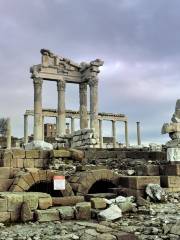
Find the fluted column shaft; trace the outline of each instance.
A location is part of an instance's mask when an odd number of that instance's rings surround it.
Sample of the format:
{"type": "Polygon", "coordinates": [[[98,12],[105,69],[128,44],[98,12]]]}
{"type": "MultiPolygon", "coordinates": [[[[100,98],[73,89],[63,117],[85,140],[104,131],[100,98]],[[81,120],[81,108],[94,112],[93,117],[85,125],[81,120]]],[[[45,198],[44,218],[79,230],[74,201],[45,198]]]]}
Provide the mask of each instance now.
{"type": "Polygon", "coordinates": [[[103,140],[102,127],[102,121],[100,118],[99,123],[99,138],[100,144],[100,148],[103,148],[103,140]]]}
{"type": "Polygon", "coordinates": [[[140,145],[141,145],[141,139],[140,126],[140,122],[136,122],[137,124],[137,144],[140,145]]]}
{"type": "Polygon", "coordinates": [[[62,81],[57,81],[58,98],[58,106],[57,113],[58,111],[57,122],[57,134],[58,136],[66,134],[65,133],[66,128],[65,123],[65,88],[66,86],[65,81],[60,80],[62,81]]]}
{"type": "Polygon", "coordinates": [[[79,89],[80,105],[80,127],[81,129],[88,128],[87,110],[87,83],[82,83],[80,84],[79,85],[79,89]]]}
{"type": "Polygon", "coordinates": [[[10,118],[8,118],[7,121],[6,137],[7,139],[7,149],[11,149],[11,127],[10,118]]]}
{"type": "Polygon", "coordinates": [[[39,78],[35,78],[33,81],[34,85],[34,140],[42,140],[42,84],[43,80],[39,78]]]}
{"type": "Polygon", "coordinates": [[[25,114],[24,117],[24,144],[27,144],[28,142],[28,115],[25,114]]]}

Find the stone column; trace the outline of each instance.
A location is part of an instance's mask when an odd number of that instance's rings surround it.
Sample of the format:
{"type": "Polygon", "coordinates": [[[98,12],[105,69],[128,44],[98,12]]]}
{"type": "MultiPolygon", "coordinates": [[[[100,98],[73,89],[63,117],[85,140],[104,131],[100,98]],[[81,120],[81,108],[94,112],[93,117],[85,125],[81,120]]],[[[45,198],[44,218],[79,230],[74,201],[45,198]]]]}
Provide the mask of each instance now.
{"type": "Polygon", "coordinates": [[[44,142],[44,116],[42,116],[42,139],[44,142]]]}
{"type": "Polygon", "coordinates": [[[98,129],[99,131],[98,126],[98,80],[97,78],[93,78],[89,80],[90,90],[90,128],[94,128],[97,135],[98,137],[98,129]]]}
{"type": "Polygon", "coordinates": [[[34,140],[42,140],[42,84],[43,80],[39,78],[35,78],[33,79],[34,87],[34,140]]]}
{"type": "Polygon", "coordinates": [[[75,118],[71,117],[71,135],[74,131],[75,127],[75,123],[74,122],[75,118]]]}
{"type": "Polygon", "coordinates": [[[24,117],[24,144],[27,144],[28,142],[28,115],[25,114],[24,117]]]}
{"type": "Polygon", "coordinates": [[[7,149],[11,149],[11,127],[10,118],[7,118],[7,122],[6,125],[7,123],[6,127],[6,131],[7,145],[7,149]]]}
{"type": "Polygon", "coordinates": [[[66,134],[65,133],[65,128],[66,130],[65,121],[65,85],[66,87],[65,81],[64,81],[60,80],[62,81],[57,81],[58,98],[58,106],[57,113],[58,111],[57,122],[58,122],[57,127],[58,127],[57,130],[57,134],[58,136],[66,134]]]}
{"type": "Polygon", "coordinates": [[[99,138],[100,144],[100,148],[103,148],[103,140],[102,127],[102,121],[100,118],[99,123],[99,138]]]}
{"type": "Polygon", "coordinates": [[[116,121],[114,120],[112,120],[112,130],[113,144],[113,148],[116,148],[116,121]]]}
{"type": "Polygon", "coordinates": [[[127,148],[129,145],[128,131],[128,122],[127,121],[123,122],[125,123],[125,142],[127,148]]]}
{"type": "Polygon", "coordinates": [[[136,122],[137,124],[137,144],[140,145],[141,145],[141,140],[140,127],[140,122],[136,122]]]}
{"type": "Polygon", "coordinates": [[[88,128],[87,110],[87,83],[83,83],[79,84],[79,90],[80,106],[80,129],[88,128]]]}

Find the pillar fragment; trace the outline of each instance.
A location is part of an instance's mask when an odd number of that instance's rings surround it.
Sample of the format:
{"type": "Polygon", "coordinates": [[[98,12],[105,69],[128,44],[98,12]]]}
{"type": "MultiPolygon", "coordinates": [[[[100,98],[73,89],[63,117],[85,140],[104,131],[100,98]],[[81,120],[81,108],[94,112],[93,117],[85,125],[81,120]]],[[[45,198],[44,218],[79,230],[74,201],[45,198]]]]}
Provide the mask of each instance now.
{"type": "Polygon", "coordinates": [[[7,118],[7,122],[6,125],[7,123],[6,131],[7,145],[7,149],[11,149],[11,127],[10,118],[7,118]]]}
{"type": "Polygon", "coordinates": [[[84,83],[80,83],[79,85],[79,89],[80,105],[80,127],[81,129],[88,128],[87,110],[87,84],[86,82],[84,83]]]}
{"type": "Polygon", "coordinates": [[[57,114],[58,112],[57,121],[57,136],[64,135],[65,133],[66,128],[65,121],[65,88],[66,86],[65,81],[60,80],[58,81],[57,82],[58,99],[58,105],[57,114]]]}
{"type": "Polygon", "coordinates": [[[42,140],[42,84],[43,80],[39,78],[35,78],[33,79],[34,87],[34,140],[42,140]]]}
{"type": "Polygon", "coordinates": [[[141,139],[140,126],[140,122],[136,122],[137,124],[137,144],[140,145],[141,145],[141,139]]]}
{"type": "Polygon", "coordinates": [[[28,142],[28,115],[25,114],[24,117],[24,144],[27,144],[28,142]]]}
{"type": "Polygon", "coordinates": [[[75,127],[75,120],[72,116],[71,118],[71,135],[74,131],[75,127]]]}

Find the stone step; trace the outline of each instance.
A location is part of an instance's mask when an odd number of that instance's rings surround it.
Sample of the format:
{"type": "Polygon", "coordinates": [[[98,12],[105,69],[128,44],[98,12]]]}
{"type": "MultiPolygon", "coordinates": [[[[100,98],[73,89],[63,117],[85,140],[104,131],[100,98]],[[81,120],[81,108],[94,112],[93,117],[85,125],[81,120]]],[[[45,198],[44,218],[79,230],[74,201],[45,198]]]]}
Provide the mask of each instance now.
{"type": "Polygon", "coordinates": [[[86,201],[90,201],[92,197],[93,198],[104,198],[111,199],[117,197],[117,194],[113,193],[97,193],[95,194],[87,194],[85,195],[85,199],[86,201]]]}
{"type": "Polygon", "coordinates": [[[160,176],[121,176],[119,179],[119,185],[126,188],[137,189],[137,190],[139,189],[143,189],[141,190],[145,189],[146,186],[151,183],[154,184],[159,184],[160,186],[160,176]]]}

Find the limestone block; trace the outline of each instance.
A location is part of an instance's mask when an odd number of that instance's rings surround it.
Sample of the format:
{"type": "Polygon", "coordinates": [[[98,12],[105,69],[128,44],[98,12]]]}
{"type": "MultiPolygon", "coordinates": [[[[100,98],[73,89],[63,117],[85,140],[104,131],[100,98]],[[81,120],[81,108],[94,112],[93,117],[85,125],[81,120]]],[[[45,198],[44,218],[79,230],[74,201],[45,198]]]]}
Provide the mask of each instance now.
{"type": "Polygon", "coordinates": [[[121,176],[119,179],[119,184],[124,187],[135,189],[145,189],[145,188],[149,183],[158,184],[160,185],[160,177],[158,176],[121,176]]]}
{"type": "Polygon", "coordinates": [[[40,222],[47,222],[56,221],[60,220],[59,213],[60,212],[56,209],[52,208],[51,209],[43,210],[37,210],[35,211],[35,215],[36,219],[40,222]]]}
{"type": "Polygon", "coordinates": [[[33,220],[33,214],[27,202],[23,202],[22,205],[21,209],[20,216],[21,221],[26,222],[33,220]]]}
{"type": "Polygon", "coordinates": [[[52,198],[51,197],[47,197],[45,198],[39,198],[38,208],[42,210],[48,209],[48,208],[52,206],[52,198]]]}
{"type": "Polygon", "coordinates": [[[138,240],[138,238],[132,233],[130,233],[122,232],[119,231],[117,232],[112,233],[116,236],[117,240],[138,240]]]}
{"type": "Polygon", "coordinates": [[[72,149],[70,150],[72,159],[79,161],[82,161],[84,158],[84,151],[79,150],[75,149],[72,149]]]}
{"type": "Polygon", "coordinates": [[[23,202],[26,202],[32,211],[33,210],[34,210],[38,208],[39,196],[41,194],[37,193],[25,192],[23,195],[23,202]]]}
{"type": "Polygon", "coordinates": [[[17,178],[16,178],[13,183],[13,185],[18,185],[21,189],[25,190],[25,191],[29,189],[30,187],[26,181],[21,177],[17,178]]]}
{"type": "Polygon", "coordinates": [[[108,221],[109,219],[110,221],[118,219],[122,217],[122,212],[120,208],[116,205],[111,205],[110,207],[105,210],[104,210],[99,213],[99,217],[103,219],[108,221]]]}
{"type": "Polygon", "coordinates": [[[28,158],[24,159],[24,168],[34,168],[35,167],[34,164],[35,160],[32,158],[28,158]]]}
{"type": "Polygon", "coordinates": [[[56,209],[58,210],[60,215],[60,219],[65,220],[70,220],[75,218],[75,209],[73,207],[67,206],[63,206],[56,209]]]}
{"type": "Polygon", "coordinates": [[[0,222],[9,222],[10,220],[10,212],[0,212],[0,222]]]}
{"type": "Polygon", "coordinates": [[[38,150],[26,150],[25,153],[26,158],[31,158],[35,159],[40,157],[40,151],[38,150]]]}
{"type": "Polygon", "coordinates": [[[44,163],[45,161],[44,160],[46,159],[35,159],[34,162],[34,167],[37,168],[43,168],[44,167],[44,163]]]}
{"type": "Polygon", "coordinates": [[[1,192],[6,191],[8,191],[13,182],[13,179],[0,179],[0,190],[1,192]]]}
{"type": "Polygon", "coordinates": [[[161,165],[160,167],[160,171],[161,175],[177,176],[180,176],[180,164],[170,164],[166,165],[161,165]]]}
{"type": "Polygon", "coordinates": [[[95,209],[105,209],[107,205],[105,200],[102,198],[91,198],[91,207],[95,209]]]}
{"type": "Polygon", "coordinates": [[[29,186],[31,186],[35,184],[35,183],[34,179],[30,173],[26,173],[28,174],[25,174],[22,176],[23,178],[29,186]]]}
{"type": "Polygon", "coordinates": [[[73,206],[80,202],[84,202],[84,196],[70,196],[68,197],[54,197],[52,198],[52,202],[53,206],[73,206]]]}
{"type": "Polygon", "coordinates": [[[0,179],[10,178],[12,170],[12,168],[8,167],[0,167],[0,179]]]}
{"type": "Polygon", "coordinates": [[[8,192],[6,198],[7,196],[8,210],[8,211],[13,212],[20,212],[21,207],[23,200],[23,194],[19,193],[9,193],[8,195],[8,192]]]}
{"type": "Polygon", "coordinates": [[[87,202],[80,202],[82,203],[78,203],[77,202],[75,211],[76,219],[79,220],[89,220],[91,217],[91,203],[87,202]]]}
{"type": "Polygon", "coordinates": [[[34,167],[33,171],[30,172],[30,173],[32,176],[35,182],[39,182],[40,181],[38,169],[35,169],[34,167]]]}
{"type": "Polygon", "coordinates": [[[180,161],[180,148],[168,148],[167,151],[167,161],[173,162],[180,161]]]}
{"type": "Polygon", "coordinates": [[[24,166],[24,159],[22,158],[19,158],[15,159],[12,161],[16,163],[16,167],[19,168],[23,168],[24,166]]]}
{"type": "Polygon", "coordinates": [[[71,157],[71,152],[67,150],[61,149],[63,150],[52,150],[50,154],[50,157],[53,158],[53,157],[56,158],[64,158],[62,157],[67,158],[71,157]]]}
{"type": "Polygon", "coordinates": [[[21,149],[13,149],[12,152],[13,158],[25,158],[25,151],[21,149]]]}
{"type": "Polygon", "coordinates": [[[39,153],[39,158],[42,159],[48,159],[50,156],[50,151],[48,150],[40,150],[39,153]]]}
{"type": "Polygon", "coordinates": [[[136,175],[141,176],[159,176],[159,165],[137,165],[135,169],[136,173],[136,175]]]}
{"type": "MultiPolygon", "coordinates": [[[[35,142],[35,140],[25,145],[25,149],[28,150],[51,150],[53,149],[53,145],[44,141],[36,140],[35,142]]],[[[39,157],[38,155],[37,159],[39,157]]],[[[35,158],[34,156],[33,158],[35,158]]]]}
{"type": "Polygon", "coordinates": [[[46,170],[40,170],[38,171],[39,173],[39,179],[42,181],[46,181],[47,177],[46,170]]]}
{"type": "Polygon", "coordinates": [[[161,176],[161,187],[170,188],[179,188],[180,186],[180,176],[161,176]]]}
{"type": "Polygon", "coordinates": [[[20,210],[15,210],[17,211],[10,212],[10,221],[12,222],[16,222],[20,220],[20,210]]]}
{"type": "Polygon", "coordinates": [[[1,196],[0,201],[0,214],[1,216],[1,212],[6,212],[7,210],[7,198],[2,198],[1,196]]]}

